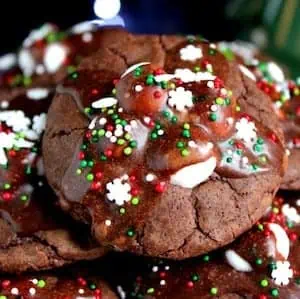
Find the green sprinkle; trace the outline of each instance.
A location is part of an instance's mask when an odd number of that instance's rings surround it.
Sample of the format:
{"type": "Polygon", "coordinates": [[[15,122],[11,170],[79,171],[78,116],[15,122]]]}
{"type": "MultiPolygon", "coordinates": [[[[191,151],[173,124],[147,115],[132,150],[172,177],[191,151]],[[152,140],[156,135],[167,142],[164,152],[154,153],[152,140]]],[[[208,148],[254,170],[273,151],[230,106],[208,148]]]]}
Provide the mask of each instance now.
{"type": "Polygon", "coordinates": [[[147,294],[152,294],[156,291],[155,290],[154,288],[150,288],[147,290],[147,294]]]}
{"type": "Polygon", "coordinates": [[[135,234],[135,232],[133,228],[131,228],[127,230],[127,236],[129,237],[133,237],[135,234]]]}
{"type": "Polygon", "coordinates": [[[149,85],[153,85],[154,83],[154,76],[152,75],[147,75],[146,80],[146,84],[149,85]]]}
{"type": "Polygon", "coordinates": [[[181,155],[184,157],[188,156],[190,153],[187,149],[183,149],[181,152],[181,155]]]}
{"type": "Polygon", "coordinates": [[[212,121],[216,121],[217,119],[217,114],[215,113],[210,113],[209,115],[209,119],[212,121]]]}
{"type": "Polygon", "coordinates": [[[267,162],[267,158],[266,155],[262,155],[259,157],[259,161],[264,164],[267,162]]]}
{"type": "Polygon", "coordinates": [[[132,205],[138,205],[139,203],[139,198],[137,197],[133,197],[131,200],[132,205]]]}
{"type": "Polygon", "coordinates": [[[24,194],[25,195],[21,195],[20,199],[22,200],[20,201],[27,201],[28,200],[28,196],[24,194]]]}
{"type": "Polygon", "coordinates": [[[254,144],[253,149],[255,152],[261,152],[263,148],[262,147],[262,146],[258,144],[254,144]]]}
{"type": "Polygon", "coordinates": [[[271,262],[268,266],[271,271],[276,269],[277,267],[276,268],[276,263],[275,262],[271,262]]]}
{"type": "Polygon", "coordinates": [[[7,299],[7,297],[3,295],[0,295],[0,299],[7,299]]]}
{"type": "Polygon", "coordinates": [[[298,285],[300,285],[300,277],[296,277],[295,279],[295,283],[298,285]]]}
{"type": "Polygon", "coordinates": [[[259,231],[263,231],[264,229],[264,225],[262,224],[258,224],[257,227],[259,231]]]}
{"type": "Polygon", "coordinates": [[[80,163],[80,167],[85,168],[86,168],[88,164],[86,160],[82,160],[80,163]]]}
{"type": "Polygon", "coordinates": [[[215,102],[216,102],[217,105],[223,105],[224,103],[224,99],[223,99],[219,97],[218,97],[215,102]]]}
{"type": "Polygon", "coordinates": [[[264,144],[264,139],[260,137],[257,139],[257,143],[261,145],[264,144]]]}
{"type": "Polygon", "coordinates": [[[4,185],[4,189],[7,190],[11,188],[11,185],[9,183],[5,183],[4,185]]]}
{"type": "Polygon", "coordinates": [[[125,140],[121,138],[117,140],[117,144],[120,145],[124,145],[125,141],[125,140]]]}
{"type": "Polygon", "coordinates": [[[210,256],[208,255],[204,255],[203,258],[204,263],[205,262],[209,262],[210,260],[210,256]]]}
{"type": "Polygon", "coordinates": [[[261,258],[257,258],[255,262],[257,266],[258,265],[262,265],[263,261],[261,258]]]}
{"type": "Polygon", "coordinates": [[[130,140],[129,146],[132,148],[136,148],[137,146],[137,141],[133,140],[131,142],[130,140]]]}
{"type": "Polygon", "coordinates": [[[187,123],[186,122],[183,126],[184,129],[189,130],[190,129],[190,125],[187,123]]]}
{"type": "Polygon", "coordinates": [[[94,284],[90,284],[89,286],[90,290],[94,290],[98,287],[94,284]]]}
{"type": "Polygon", "coordinates": [[[86,178],[89,182],[93,181],[94,177],[94,175],[90,173],[86,176],[86,178]]]}
{"type": "Polygon", "coordinates": [[[126,147],[123,151],[126,156],[128,156],[132,154],[132,148],[130,147],[126,147]]]}
{"type": "Polygon", "coordinates": [[[38,287],[40,288],[44,288],[46,286],[46,282],[43,280],[39,280],[37,284],[38,287]]]}
{"type": "Polygon", "coordinates": [[[70,78],[74,80],[78,78],[79,77],[79,73],[77,72],[73,72],[75,73],[70,74],[70,78]]]}
{"type": "Polygon", "coordinates": [[[226,160],[227,163],[232,163],[232,159],[233,161],[232,157],[227,157],[226,160]]]}
{"type": "Polygon", "coordinates": [[[191,279],[194,283],[195,282],[199,281],[199,277],[200,278],[198,274],[197,273],[193,273],[195,274],[192,274],[191,279]]]}
{"type": "Polygon", "coordinates": [[[182,133],[182,136],[186,138],[190,138],[191,136],[190,131],[186,129],[184,129],[182,133]]]}
{"type": "Polygon", "coordinates": [[[210,289],[210,294],[213,295],[217,295],[218,291],[218,288],[214,287],[210,289]]]}
{"type": "Polygon", "coordinates": [[[177,123],[178,119],[176,116],[172,116],[171,121],[173,123],[177,123]]]}
{"type": "Polygon", "coordinates": [[[261,280],[260,283],[261,287],[267,287],[269,284],[267,280],[265,279],[261,280]]]}
{"type": "Polygon", "coordinates": [[[156,132],[152,132],[151,135],[151,139],[154,140],[158,138],[158,134],[156,132]]]}
{"type": "Polygon", "coordinates": [[[229,98],[225,98],[225,105],[228,106],[231,104],[231,100],[229,98]]]}
{"type": "Polygon", "coordinates": [[[279,290],[277,288],[273,288],[273,290],[272,288],[270,292],[273,297],[278,297],[279,295],[279,290]]]}
{"type": "Polygon", "coordinates": [[[84,112],[87,114],[90,114],[91,112],[91,108],[87,107],[88,108],[84,108],[84,112]]]}
{"type": "Polygon", "coordinates": [[[180,149],[184,148],[185,144],[184,146],[184,142],[180,141],[179,140],[176,144],[176,147],[180,149]]]}
{"type": "Polygon", "coordinates": [[[119,212],[120,212],[121,215],[124,215],[126,213],[126,209],[124,208],[120,208],[119,212]]]}
{"type": "Polygon", "coordinates": [[[165,118],[169,118],[170,116],[170,112],[166,111],[163,111],[163,115],[165,118]]]}
{"type": "Polygon", "coordinates": [[[259,166],[256,164],[254,163],[251,165],[253,170],[256,171],[258,170],[259,166]]]}
{"type": "Polygon", "coordinates": [[[127,133],[124,135],[124,138],[129,141],[133,138],[132,137],[131,134],[127,133]]]}

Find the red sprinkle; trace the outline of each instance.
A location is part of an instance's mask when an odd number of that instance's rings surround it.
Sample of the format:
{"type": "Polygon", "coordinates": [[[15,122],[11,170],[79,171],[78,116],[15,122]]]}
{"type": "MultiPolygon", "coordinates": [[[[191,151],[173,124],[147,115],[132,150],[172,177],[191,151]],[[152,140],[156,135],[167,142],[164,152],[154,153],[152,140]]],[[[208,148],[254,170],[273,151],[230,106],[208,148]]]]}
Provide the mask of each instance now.
{"type": "Polygon", "coordinates": [[[7,288],[11,285],[11,281],[9,280],[4,280],[4,282],[3,280],[1,284],[2,288],[6,289],[7,288]]]}
{"type": "Polygon", "coordinates": [[[166,189],[166,183],[164,182],[158,182],[160,183],[156,184],[155,189],[155,191],[159,193],[163,193],[166,189]]]}
{"type": "Polygon", "coordinates": [[[153,94],[156,99],[159,99],[161,96],[162,95],[160,91],[155,91],[154,94],[153,94]]]}
{"type": "Polygon", "coordinates": [[[188,289],[189,288],[193,288],[194,287],[194,283],[192,281],[188,281],[187,284],[188,289]]]}
{"type": "Polygon", "coordinates": [[[292,232],[289,234],[289,236],[290,240],[294,242],[295,241],[298,239],[298,235],[296,233],[292,232]]]}

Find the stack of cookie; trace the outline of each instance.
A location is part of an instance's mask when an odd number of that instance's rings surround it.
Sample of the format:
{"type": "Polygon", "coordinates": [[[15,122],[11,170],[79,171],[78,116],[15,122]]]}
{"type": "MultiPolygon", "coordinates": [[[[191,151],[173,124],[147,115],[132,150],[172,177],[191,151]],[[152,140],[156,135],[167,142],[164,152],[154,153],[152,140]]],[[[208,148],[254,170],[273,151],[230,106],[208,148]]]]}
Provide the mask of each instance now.
{"type": "Polygon", "coordinates": [[[82,23],[63,33],[54,25],[47,24],[30,34],[16,54],[10,54],[0,58],[0,163],[1,193],[0,243],[1,298],[212,298],[300,298],[300,204],[297,200],[297,191],[300,187],[300,172],[297,165],[300,142],[298,129],[300,114],[299,82],[288,80],[278,65],[270,61],[254,48],[238,44],[212,43],[197,37],[134,35],[119,28],[100,29],[88,23],[82,23]],[[279,188],[286,191],[277,194],[279,188]]]}

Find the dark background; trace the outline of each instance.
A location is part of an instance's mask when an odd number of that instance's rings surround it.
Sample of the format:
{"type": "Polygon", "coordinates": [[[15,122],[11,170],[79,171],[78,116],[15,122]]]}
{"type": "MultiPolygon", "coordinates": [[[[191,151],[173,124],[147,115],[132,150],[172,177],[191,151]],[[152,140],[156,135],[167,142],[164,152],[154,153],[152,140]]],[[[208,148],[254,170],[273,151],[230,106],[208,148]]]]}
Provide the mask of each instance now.
{"type": "MultiPolygon", "coordinates": [[[[156,33],[195,33],[200,34],[212,40],[223,39],[234,39],[240,31],[250,25],[246,21],[242,22],[230,19],[225,14],[225,8],[229,1],[225,0],[130,0],[122,0],[122,6],[121,14],[124,18],[128,29],[135,32],[156,33]]],[[[78,22],[94,19],[93,6],[94,0],[42,0],[38,1],[32,0],[2,0],[1,5],[0,24],[1,42],[0,53],[4,53],[16,49],[31,29],[38,27],[45,22],[54,22],[64,29],[78,22]]]]}

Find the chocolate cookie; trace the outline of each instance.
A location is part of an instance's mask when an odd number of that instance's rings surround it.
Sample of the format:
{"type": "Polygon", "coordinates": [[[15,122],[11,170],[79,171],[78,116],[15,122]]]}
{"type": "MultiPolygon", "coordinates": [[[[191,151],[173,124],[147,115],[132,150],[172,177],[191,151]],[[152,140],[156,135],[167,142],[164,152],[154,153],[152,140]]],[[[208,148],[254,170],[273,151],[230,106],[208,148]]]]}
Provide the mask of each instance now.
{"type": "Polygon", "coordinates": [[[8,277],[4,276],[0,278],[0,299],[14,299],[21,298],[26,299],[30,298],[47,299],[98,299],[117,299],[117,296],[102,278],[101,275],[96,275],[92,274],[89,268],[92,265],[83,265],[85,266],[68,268],[58,271],[44,272],[28,275],[23,275],[16,277],[8,277]]]}
{"type": "Polygon", "coordinates": [[[80,68],[60,87],[49,111],[49,118],[43,145],[46,174],[51,185],[59,196],[61,206],[74,217],[86,223],[91,223],[94,234],[100,243],[113,245],[117,250],[127,250],[139,254],[179,259],[195,256],[227,244],[253,225],[262,215],[271,203],[274,192],[278,189],[284,169],[286,157],[282,142],[282,133],[269,101],[250,79],[242,75],[236,64],[228,62],[224,56],[217,51],[215,44],[192,39],[187,41],[177,37],[139,36],[119,32],[107,48],[100,50],[96,55],[83,61],[80,68]]]}
{"type": "Polygon", "coordinates": [[[271,100],[276,113],[281,121],[282,129],[284,130],[287,147],[289,151],[289,158],[288,169],[281,185],[281,189],[292,190],[300,190],[300,170],[298,166],[300,159],[299,147],[300,143],[299,138],[299,123],[297,111],[299,104],[299,97],[300,93],[299,88],[299,82],[295,82],[291,80],[287,79],[286,72],[279,64],[270,60],[270,58],[264,57],[256,50],[243,47],[232,44],[227,44],[221,43],[220,45],[222,49],[226,54],[228,59],[232,60],[232,57],[227,53],[236,53],[236,58],[239,63],[244,63],[246,66],[240,65],[241,71],[251,79],[256,81],[257,86],[269,96],[271,100]],[[225,52],[225,45],[229,46],[225,52]],[[234,52],[229,52],[231,48],[234,52]]]}
{"type": "Polygon", "coordinates": [[[224,249],[196,258],[177,263],[164,260],[131,260],[131,271],[136,268],[136,279],[127,284],[124,280],[120,287],[127,298],[141,298],[148,299],[152,298],[177,299],[189,298],[194,299],[216,298],[229,299],[256,298],[262,299],[271,298],[279,298],[283,299],[300,297],[300,281],[299,277],[300,263],[300,243],[299,239],[300,233],[300,206],[294,201],[285,201],[277,196],[273,203],[272,209],[255,225],[251,231],[246,233],[232,244],[224,249]]]}
{"type": "Polygon", "coordinates": [[[6,93],[5,100],[0,100],[0,272],[22,272],[28,270],[38,270],[58,267],[78,260],[93,259],[104,254],[107,249],[101,248],[92,241],[87,227],[76,223],[54,206],[56,201],[56,197],[46,181],[44,173],[43,159],[41,155],[41,138],[45,128],[47,113],[53,94],[52,90],[39,88],[40,89],[29,89],[23,94],[16,96],[6,93]]]}
{"type": "Polygon", "coordinates": [[[69,73],[75,70],[82,58],[92,54],[105,44],[106,35],[110,32],[109,35],[122,29],[114,28],[100,28],[96,25],[89,22],[85,22],[76,25],[66,31],[62,31],[56,26],[48,23],[33,31],[29,35],[24,41],[17,53],[11,53],[0,57],[0,87],[4,88],[19,87],[35,87],[54,85],[58,83],[69,73]]]}

